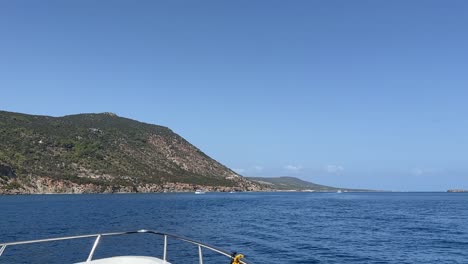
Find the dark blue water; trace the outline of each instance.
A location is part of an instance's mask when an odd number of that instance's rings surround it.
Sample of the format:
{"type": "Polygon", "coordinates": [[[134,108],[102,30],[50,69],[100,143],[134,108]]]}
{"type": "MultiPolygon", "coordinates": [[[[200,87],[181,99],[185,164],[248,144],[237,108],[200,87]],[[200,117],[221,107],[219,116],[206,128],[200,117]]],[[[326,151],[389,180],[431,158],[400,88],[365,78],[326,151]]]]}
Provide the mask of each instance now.
{"type": "MultiPolygon", "coordinates": [[[[170,232],[200,240],[219,247],[244,253],[252,263],[463,263],[468,263],[468,194],[446,193],[242,193],[235,194],[219,193],[204,195],[182,194],[57,195],[13,196],[0,196],[0,241],[4,242],[71,235],[140,229],[144,228],[170,232]]],[[[92,240],[79,240],[8,248],[0,259],[0,263],[71,263],[85,260],[92,245],[92,240]]],[[[158,237],[147,235],[134,235],[128,237],[104,238],[96,254],[97,258],[119,254],[149,254],[161,256],[162,240],[158,237]]],[[[176,263],[197,263],[197,248],[169,241],[169,259],[176,263]]],[[[204,263],[229,263],[228,259],[220,259],[207,254],[204,263]]]]}

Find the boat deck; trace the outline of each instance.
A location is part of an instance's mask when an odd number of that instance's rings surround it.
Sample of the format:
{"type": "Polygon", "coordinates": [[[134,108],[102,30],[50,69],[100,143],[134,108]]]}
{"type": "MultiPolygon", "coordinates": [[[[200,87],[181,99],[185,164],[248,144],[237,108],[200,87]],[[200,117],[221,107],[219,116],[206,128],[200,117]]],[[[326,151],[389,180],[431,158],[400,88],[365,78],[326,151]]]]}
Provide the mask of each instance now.
{"type": "Polygon", "coordinates": [[[169,264],[167,255],[168,239],[172,239],[177,240],[197,246],[198,250],[198,263],[203,264],[203,251],[208,250],[224,256],[230,259],[231,263],[240,264],[248,264],[243,255],[242,254],[232,253],[198,241],[172,234],[149,230],[141,229],[143,230],[124,232],[108,233],[73,236],[25,241],[5,243],[0,243],[0,258],[8,246],[9,247],[19,245],[41,243],[45,242],[60,241],[87,238],[95,238],[91,251],[90,251],[86,260],[77,264],[91,263],[92,264],[169,264]],[[151,256],[116,256],[108,258],[97,259],[93,259],[94,254],[102,238],[112,236],[132,235],[133,234],[149,234],[162,236],[164,240],[162,258],[159,258],[151,256]]]}

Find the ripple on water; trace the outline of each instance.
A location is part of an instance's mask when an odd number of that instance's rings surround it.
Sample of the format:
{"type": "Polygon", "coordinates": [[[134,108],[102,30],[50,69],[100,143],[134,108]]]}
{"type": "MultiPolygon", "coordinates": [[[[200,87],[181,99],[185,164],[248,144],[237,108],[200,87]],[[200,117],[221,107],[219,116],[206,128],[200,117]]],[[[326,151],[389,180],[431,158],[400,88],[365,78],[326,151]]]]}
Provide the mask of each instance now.
{"type": "MultiPolygon", "coordinates": [[[[453,263],[468,263],[468,211],[466,207],[468,195],[395,193],[344,193],[340,194],[312,193],[261,193],[209,194],[201,196],[186,194],[75,195],[31,196],[0,196],[1,223],[0,228],[1,240],[19,240],[110,231],[130,230],[144,228],[173,232],[244,253],[253,263],[268,263],[278,259],[283,263],[453,263]]],[[[63,259],[79,262],[90,247],[90,241],[84,241],[77,244],[58,243],[45,247],[8,249],[0,263],[35,263],[32,252],[40,254],[42,263],[64,263],[63,259]],[[61,259],[55,258],[58,251],[61,259]]],[[[104,241],[101,255],[123,254],[127,251],[150,254],[161,253],[161,241],[135,238],[104,241]]],[[[196,249],[172,243],[171,258],[179,260],[196,256],[196,249]],[[182,258],[174,257],[179,252],[182,258]]]]}

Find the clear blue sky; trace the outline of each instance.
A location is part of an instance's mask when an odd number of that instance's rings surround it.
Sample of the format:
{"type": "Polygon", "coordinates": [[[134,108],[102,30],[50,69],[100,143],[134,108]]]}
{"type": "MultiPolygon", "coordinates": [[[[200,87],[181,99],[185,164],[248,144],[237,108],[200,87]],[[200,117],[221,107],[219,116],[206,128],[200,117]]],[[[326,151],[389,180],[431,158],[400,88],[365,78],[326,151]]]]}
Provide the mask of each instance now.
{"type": "Polygon", "coordinates": [[[444,190],[448,188],[468,188],[468,1],[324,1],[219,1],[22,1],[0,1],[0,110],[57,116],[77,113],[109,111],[141,121],[168,126],[214,158],[246,176],[271,176],[290,175],[320,183],[338,186],[399,190],[444,190]]]}

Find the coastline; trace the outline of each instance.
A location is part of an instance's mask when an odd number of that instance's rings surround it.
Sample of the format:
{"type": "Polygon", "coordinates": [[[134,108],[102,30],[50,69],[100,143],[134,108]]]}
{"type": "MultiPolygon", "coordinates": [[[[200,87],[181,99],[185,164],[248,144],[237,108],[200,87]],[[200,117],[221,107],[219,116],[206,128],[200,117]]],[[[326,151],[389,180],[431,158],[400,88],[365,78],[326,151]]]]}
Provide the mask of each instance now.
{"type": "Polygon", "coordinates": [[[130,185],[104,184],[100,185],[92,183],[82,184],[77,183],[66,180],[53,179],[48,177],[33,177],[26,180],[17,180],[8,182],[0,186],[0,195],[5,195],[54,194],[104,194],[127,193],[187,193],[194,192],[198,189],[202,189],[208,192],[239,192],[250,191],[267,190],[258,185],[252,184],[248,181],[244,181],[239,182],[238,186],[214,186],[175,182],[168,182],[159,184],[151,183],[130,185]]]}

